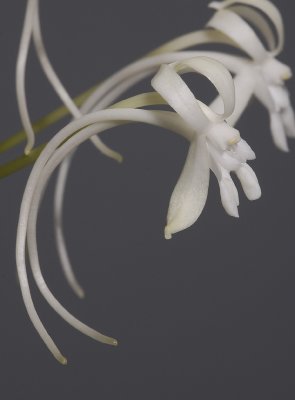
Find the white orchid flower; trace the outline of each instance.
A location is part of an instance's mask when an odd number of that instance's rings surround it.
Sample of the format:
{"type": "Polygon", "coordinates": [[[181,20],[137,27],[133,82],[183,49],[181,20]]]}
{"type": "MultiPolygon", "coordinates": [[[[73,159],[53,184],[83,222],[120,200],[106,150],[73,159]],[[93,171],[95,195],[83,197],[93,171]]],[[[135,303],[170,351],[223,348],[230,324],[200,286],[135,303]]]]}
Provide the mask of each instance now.
{"type": "Polygon", "coordinates": [[[27,154],[33,146],[34,138],[26,102],[24,81],[26,60],[31,39],[34,43],[41,66],[54,89],[76,120],[60,131],[50,142],[34,166],[24,194],[19,221],[17,244],[17,264],[23,298],[32,322],[50,350],[60,362],[67,363],[42,324],[32,302],[26,270],[26,241],[33,275],[39,289],[47,301],[64,320],[83,333],[101,342],[116,345],[117,341],[100,333],[84,324],[68,312],[57,300],[47,286],[42,274],[38,256],[36,225],[39,206],[48,181],[55,168],[62,162],[55,199],[56,233],[62,263],[71,285],[79,296],[83,297],[83,291],[72,272],[63,237],[61,220],[64,189],[72,153],[84,140],[91,139],[104,154],[119,159],[119,155],[106,147],[96,135],[124,121],[139,121],[164,127],[182,135],[191,142],[187,158],[181,174],[170,199],[165,236],[168,240],[173,234],[189,227],[198,219],[206,203],[211,169],[218,180],[223,207],[230,216],[238,217],[239,194],[236,186],[231,177],[232,171],[236,174],[248,199],[253,200],[260,198],[261,192],[256,175],[246,161],[255,159],[255,154],[233,126],[244,111],[250,98],[254,94],[269,111],[273,138],[277,146],[283,150],[288,150],[286,136],[295,137],[295,119],[288,92],[283,82],[291,76],[291,69],[274,58],[281,52],[284,42],[284,32],[282,19],[276,7],[266,0],[229,0],[209,5],[217,11],[204,30],[178,38],[159,48],[148,57],[131,64],[106,80],[89,98],[80,110],[76,106],[58,78],[48,58],[42,38],[38,8],[39,0],[28,0],[27,9],[17,64],[17,93],[21,117],[29,138],[27,154]],[[157,111],[135,110],[130,107],[139,107],[138,98],[126,102],[128,109],[97,111],[108,107],[131,86],[155,72],[161,63],[173,63],[162,67],[151,82],[162,98],[153,95],[144,105],[162,104],[165,100],[177,113],[157,111]],[[220,95],[210,106],[198,101],[179,75],[190,71],[201,73],[214,84],[220,95]],[[239,48],[248,58],[211,51],[178,52],[184,48],[205,43],[221,43],[239,48]],[[235,75],[234,82],[226,69],[208,55],[220,61],[235,75]],[[268,46],[267,50],[258,36],[258,30],[268,46]],[[191,58],[201,54],[202,58],[191,58]]]}
{"type": "Polygon", "coordinates": [[[247,160],[255,158],[255,154],[247,144],[241,140],[239,132],[224,121],[233,113],[235,92],[233,81],[228,71],[219,62],[203,57],[199,57],[183,62],[162,66],[160,70],[152,80],[152,85],[168,103],[184,120],[195,132],[183,170],[172,194],[167,217],[167,224],[165,228],[165,236],[168,240],[173,234],[189,227],[198,219],[204,207],[208,195],[209,177],[210,167],[219,181],[222,203],[226,211],[233,216],[238,217],[237,207],[239,203],[237,190],[230,176],[230,172],[234,171],[240,180],[245,193],[250,200],[259,199],[261,192],[258,181],[253,170],[246,164],[247,160]],[[215,86],[223,100],[224,110],[223,114],[218,114],[203,103],[197,100],[180,76],[180,74],[191,71],[199,72],[208,78],[215,86]]]}
{"type": "MultiPolygon", "coordinates": [[[[253,185],[253,175],[246,166],[245,161],[254,156],[250,149],[242,142],[238,131],[226,124],[224,120],[234,110],[234,89],[232,79],[228,71],[219,63],[204,57],[162,67],[152,82],[164,99],[152,94],[142,96],[148,98],[145,104],[149,104],[149,98],[161,104],[165,99],[176,110],[180,117],[175,112],[127,109],[104,110],[88,114],[73,121],[56,134],[43,151],[34,165],[26,187],[22,202],[18,227],[16,254],[19,279],[24,301],[32,322],[49,349],[61,364],[66,364],[66,359],[58,349],[42,323],[36,311],[31,297],[26,264],[26,241],[28,249],[29,260],[35,281],[40,291],[50,305],[62,318],[82,333],[106,344],[116,345],[117,341],[100,333],[84,324],[67,311],[54,296],[48,287],[43,277],[38,255],[36,226],[39,207],[49,179],[57,166],[80,144],[94,135],[126,121],[141,122],[164,127],[181,135],[191,141],[189,154],[182,174],[172,195],[168,215],[169,220],[165,232],[167,239],[172,234],[191,225],[199,216],[205,203],[208,189],[210,168],[217,168],[215,172],[220,179],[220,185],[223,201],[229,209],[232,196],[229,192],[228,180],[224,176],[225,172],[236,171],[247,194],[251,193],[249,197],[257,197],[259,184],[253,185]],[[213,82],[224,101],[224,112],[220,115],[195,98],[178,74],[191,70],[201,73],[213,82]]],[[[132,99],[125,102],[124,106],[133,103],[132,99]]]]}
{"type": "MultiPolygon", "coordinates": [[[[224,33],[220,30],[208,29],[191,33],[175,39],[152,52],[150,57],[131,64],[106,80],[93,94],[86,102],[81,109],[82,113],[102,109],[109,106],[125,91],[137,82],[153,73],[159,64],[187,58],[199,54],[207,55],[223,62],[231,71],[235,73],[236,105],[234,112],[227,120],[231,125],[235,124],[243,112],[253,94],[257,95],[270,111],[272,132],[275,140],[278,145],[282,142],[275,138],[282,137],[285,141],[285,134],[279,121],[284,121],[284,126],[287,126],[287,134],[292,135],[294,124],[294,115],[291,105],[285,101],[283,106],[276,106],[271,98],[269,91],[275,91],[276,86],[266,84],[265,79],[269,74],[273,80],[275,68],[278,76],[287,76],[289,71],[279,71],[279,62],[272,57],[281,51],[284,40],[282,20],[278,11],[269,1],[263,1],[258,4],[254,1],[233,2],[215,3],[215,8],[222,8],[216,14],[224,17],[225,6],[239,17],[234,20],[237,31],[243,30],[244,34],[242,40],[233,35],[229,35],[228,31],[224,33]],[[253,61],[217,52],[187,52],[167,53],[173,51],[205,43],[222,43],[232,46],[238,47],[246,52],[253,61]],[[270,51],[266,52],[256,34],[247,21],[261,33],[268,45],[270,51]],[[263,68],[263,73],[261,73],[261,58],[257,57],[260,52],[264,55],[270,53],[272,62],[264,63],[263,68]],[[268,24],[270,19],[277,32],[273,32],[272,25],[268,24]],[[278,44],[275,43],[278,36],[278,44]],[[265,14],[268,19],[264,18],[265,14]]],[[[62,225],[62,210],[63,198],[68,172],[73,156],[63,162],[59,173],[55,199],[55,227],[58,251],[65,275],[72,288],[79,297],[83,297],[83,290],[75,277],[66,248],[62,225]]],[[[119,159],[119,155],[106,147],[98,137],[93,137],[92,140],[102,153],[119,159]]],[[[40,61],[46,59],[44,44],[42,49],[41,29],[33,38],[38,44],[40,61]]],[[[45,61],[43,69],[54,86],[54,79],[50,75],[49,61],[47,57],[47,67],[45,61]]],[[[212,103],[212,108],[217,110],[219,101],[212,103]]],[[[67,107],[71,109],[65,99],[60,95],[67,107]]],[[[230,213],[237,216],[237,209],[230,213]]],[[[217,172],[212,161],[212,169],[217,172]]],[[[57,94],[59,86],[55,84],[57,94]]],[[[280,96],[274,96],[277,102],[280,96]]],[[[220,24],[217,19],[219,29],[221,29],[220,24]]],[[[218,173],[219,179],[222,174],[218,173]]],[[[288,97],[288,92],[284,98],[288,97]]]]}
{"type": "MultiPolygon", "coordinates": [[[[243,112],[255,90],[256,80],[262,79],[262,86],[265,87],[263,77],[255,72],[251,60],[245,59],[238,57],[217,52],[187,52],[167,53],[161,54],[159,49],[158,51],[151,53],[156,55],[133,63],[112,76],[107,80],[91,95],[82,108],[83,112],[101,109],[108,106],[119,96],[126,90],[137,82],[151,74],[160,63],[183,59],[201,54],[213,57],[222,62],[232,71],[238,75],[235,79],[236,99],[236,106],[233,114],[228,118],[228,122],[232,125],[234,125],[243,112]]],[[[62,218],[62,211],[63,195],[71,158],[62,164],[58,180],[55,205],[56,215],[56,234],[60,257],[64,269],[70,277],[71,286],[77,294],[81,293],[80,285],[74,281],[73,276],[72,269],[63,238],[61,218],[62,218]]],[[[218,41],[239,47],[239,44],[225,34],[219,31],[208,30],[207,35],[205,30],[171,41],[168,45],[160,47],[161,51],[168,51],[180,49],[183,46],[189,46],[211,41],[218,41]]],[[[268,37],[272,38],[272,31],[265,19],[253,10],[249,9],[248,13],[257,26],[264,26],[264,32],[269,33],[268,37]]],[[[218,176],[219,181],[221,174],[212,162],[212,168],[218,176]]],[[[237,215],[237,207],[234,211],[227,206],[226,209],[232,215],[237,215]]],[[[248,28],[254,37],[254,41],[257,40],[255,32],[248,28]]],[[[218,104],[218,100],[211,106],[215,109],[218,104]]],[[[222,200],[225,195],[225,191],[221,190],[222,200]]],[[[274,38],[270,42],[270,46],[275,42],[274,38]]]]}
{"type": "Polygon", "coordinates": [[[277,147],[283,151],[288,151],[287,137],[295,137],[295,121],[294,112],[290,100],[289,94],[284,82],[292,76],[291,68],[274,58],[282,51],[284,43],[284,28],[282,18],[278,10],[273,4],[266,0],[259,1],[249,0],[238,1],[232,0],[228,0],[221,2],[215,2],[208,5],[218,11],[208,23],[208,26],[221,32],[229,38],[236,41],[240,48],[248,54],[253,60],[251,67],[247,70],[255,83],[254,88],[254,94],[268,110],[270,118],[270,128],[273,139],[277,147]],[[249,22],[260,32],[267,42],[269,49],[266,49],[252,27],[249,22]],[[276,35],[272,32],[271,27],[268,21],[263,19],[259,12],[263,13],[273,25],[276,35]],[[274,38],[277,37],[277,45],[274,38]]]}

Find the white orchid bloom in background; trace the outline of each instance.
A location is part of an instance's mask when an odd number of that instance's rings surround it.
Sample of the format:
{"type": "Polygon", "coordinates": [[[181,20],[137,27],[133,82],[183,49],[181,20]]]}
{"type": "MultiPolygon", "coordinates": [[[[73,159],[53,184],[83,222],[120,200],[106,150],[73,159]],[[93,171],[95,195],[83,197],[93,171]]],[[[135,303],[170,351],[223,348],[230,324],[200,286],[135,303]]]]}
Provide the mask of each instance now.
{"type": "Polygon", "coordinates": [[[248,74],[252,76],[253,82],[255,82],[254,89],[254,94],[268,110],[270,118],[270,128],[274,142],[278,148],[284,151],[288,151],[287,136],[295,138],[295,118],[288,91],[285,85],[285,81],[291,78],[292,74],[290,67],[282,63],[275,58],[283,49],[284,41],[284,28],[282,18],[278,10],[273,4],[265,0],[258,1],[250,0],[237,1],[233,0],[227,0],[222,2],[213,2],[209,6],[217,11],[207,25],[212,28],[221,32],[229,38],[237,42],[240,48],[248,54],[253,61],[251,66],[248,70],[248,74]],[[252,27],[249,23],[251,23],[261,34],[267,42],[269,49],[266,49],[252,27]],[[276,37],[274,34],[268,21],[263,19],[259,12],[262,12],[271,22],[275,29],[276,37]]]}
{"type": "Polygon", "coordinates": [[[246,97],[242,103],[243,107],[229,119],[230,124],[235,124],[247,105],[251,96],[255,95],[269,111],[271,123],[271,132],[277,146],[283,150],[287,150],[286,134],[293,138],[295,130],[294,115],[287,90],[284,85],[284,81],[292,76],[290,68],[274,58],[281,52],[284,42],[284,30],[282,18],[278,9],[268,0],[257,1],[253,0],[244,0],[240,1],[230,0],[222,2],[214,2],[209,5],[217,11],[207,24],[207,30],[198,31],[175,39],[151,53],[150,56],[132,64],[113,75],[101,85],[97,89],[84,104],[83,110],[101,109],[110,104],[113,99],[136,83],[154,72],[158,62],[170,63],[175,56],[175,61],[180,61],[181,57],[185,58],[193,57],[193,54],[169,53],[169,52],[182,50],[189,47],[209,43],[223,43],[227,45],[236,47],[246,53],[249,58],[243,58],[219,52],[201,51],[196,51],[194,56],[203,55],[214,58],[222,62],[235,74],[241,74],[245,71],[244,77],[246,81],[243,92],[239,91],[238,95],[246,97]],[[267,50],[255,30],[260,33],[268,45],[267,50]],[[279,96],[275,95],[275,89],[285,93],[279,96]],[[246,88],[250,79],[251,91],[246,88]],[[165,56],[171,60],[165,61],[165,56]],[[282,132],[284,136],[281,140],[282,132]]]}
{"type": "Polygon", "coordinates": [[[198,219],[204,207],[208,195],[209,177],[210,167],[219,181],[222,203],[226,211],[231,215],[237,217],[238,213],[237,208],[239,203],[237,190],[230,176],[230,172],[235,171],[242,184],[245,193],[250,200],[258,199],[261,194],[260,186],[253,170],[246,164],[247,160],[254,159],[256,155],[247,144],[241,140],[239,132],[234,128],[228,125],[225,121],[232,113],[234,109],[235,90],[232,78],[227,69],[218,62],[204,57],[199,57],[183,62],[162,66],[160,70],[152,80],[152,85],[168,103],[184,120],[195,132],[184,167],[171,197],[167,218],[167,225],[165,229],[165,236],[168,240],[173,234],[189,227],[198,219]],[[179,75],[191,71],[199,72],[208,78],[215,86],[223,100],[224,110],[223,114],[218,114],[197,99],[179,75]]]}

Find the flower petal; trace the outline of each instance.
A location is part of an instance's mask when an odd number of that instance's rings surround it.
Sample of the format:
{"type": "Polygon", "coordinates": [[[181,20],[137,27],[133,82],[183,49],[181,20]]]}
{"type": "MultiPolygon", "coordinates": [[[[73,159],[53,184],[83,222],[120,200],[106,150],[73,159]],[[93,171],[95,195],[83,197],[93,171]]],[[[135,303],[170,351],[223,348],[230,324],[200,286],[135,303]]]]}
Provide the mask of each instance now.
{"type": "Polygon", "coordinates": [[[208,123],[207,119],[200,107],[194,95],[183,80],[174,69],[171,65],[162,65],[159,71],[153,78],[151,82],[152,86],[167,102],[185,121],[193,130],[201,132],[208,123]]]}
{"type": "Polygon", "coordinates": [[[255,200],[261,197],[261,189],[256,175],[252,168],[247,164],[245,163],[246,164],[242,164],[240,168],[236,171],[235,171],[240,181],[246,196],[249,200],[255,200]]]}
{"type": "Polygon", "coordinates": [[[225,169],[229,171],[235,170],[235,169],[239,168],[240,164],[241,163],[239,159],[235,158],[233,154],[232,155],[230,151],[224,151],[222,152],[218,151],[210,142],[208,143],[207,143],[209,151],[211,156],[214,160],[216,164],[225,169]]]}
{"type": "Polygon", "coordinates": [[[294,111],[290,100],[290,96],[288,91],[286,87],[281,85],[270,85],[269,90],[273,99],[276,104],[276,108],[280,113],[283,125],[285,129],[285,133],[290,137],[295,137],[295,120],[294,111]]]}
{"type": "Polygon", "coordinates": [[[252,58],[257,61],[261,61],[265,60],[269,56],[265,49],[255,32],[249,24],[238,15],[231,11],[227,9],[222,9],[217,11],[212,18],[207,24],[208,27],[215,29],[223,33],[236,42],[239,47],[244,51],[252,58]]]}
{"type": "Polygon", "coordinates": [[[277,47],[273,50],[272,54],[275,55],[279,54],[283,48],[285,38],[284,37],[284,26],[283,22],[282,17],[278,9],[274,4],[267,0],[226,0],[222,2],[217,2],[215,1],[209,4],[209,7],[219,10],[224,9],[231,6],[235,4],[240,4],[249,6],[253,7],[257,9],[266,15],[272,23],[276,31],[277,37],[277,47]]]}
{"type": "Polygon", "coordinates": [[[285,132],[282,120],[280,114],[274,112],[270,114],[270,127],[273,140],[276,146],[281,150],[285,152],[289,152],[289,149],[285,132]]]}
{"type": "Polygon", "coordinates": [[[208,125],[209,121],[214,122],[220,122],[231,115],[234,109],[235,101],[235,90],[232,77],[228,70],[219,62],[211,58],[201,56],[168,65],[162,65],[160,69],[151,82],[153,87],[167,102],[195,131],[200,132],[208,125]],[[215,86],[223,101],[224,105],[224,110],[222,114],[217,113],[205,104],[197,99],[183,80],[179,75],[191,71],[199,73],[205,76],[215,86]]]}
{"type": "Polygon", "coordinates": [[[281,114],[283,125],[284,125],[286,134],[290,137],[293,138],[295,137],[295,117],[293,107],[292,109],[291,105],[284,110],[283,110],[281,114]]]}
{"type": "Polygon", "coordinates": [[[276,47],[276,37],[271,26],[265,16],[261,15],[256,9],[252,8],[247,5],[238,5],[236,6],[230,6],[230,10],[234,12],[240,16],[244,19],[254,27],[256,31],[258,30],[261,34],[268,46],[269,51],[274,51],[276,47]]]}
{"type": "Polygon", "coordinates": [[[220,189],[221,201],[223,206],[225,210],[229,215],[237,218],[239,217],[238,208],[239,200],[237,188],[232,180],[229,175],[227,177],[223,177],[219,183],[220,189]]]}
{"type": "Polygon", "coordinates": [[[211,121],[222,121],[227,118],[233,113],[235,105],[235,89],[232,77],[228,70],[221,62],[209,57],[203,56],[198,56],[173,65],[176,71],[181,74],[188,72],[196,72],[203,75],[214,85],[223,101],[224,107],[224,113],[218,114],[212,110],[202,102],[198,101],[203,111],[211,121]]]}
{"type": "Polygon", "coordinates": [[[208,154],[205,135],[201,135],[196,137],[191,144],[185,164],[171,197],[167,217],[167,224],[165,228],[165,238],[170,239],[173,234],[189,227],[198,219],[204,207],[207,198],[209,182],[209,173],[210,175],[208,154]]]}
{"type": "Polygon", "coordinates": [[[242,162],[246,162],[248,160],[252,160],[256,159],[256,156],[254,152],[250,146],[245,140],[241,139],[236,145],[236,149],[234,150],[233,151],[234,155],[242,162]]]}

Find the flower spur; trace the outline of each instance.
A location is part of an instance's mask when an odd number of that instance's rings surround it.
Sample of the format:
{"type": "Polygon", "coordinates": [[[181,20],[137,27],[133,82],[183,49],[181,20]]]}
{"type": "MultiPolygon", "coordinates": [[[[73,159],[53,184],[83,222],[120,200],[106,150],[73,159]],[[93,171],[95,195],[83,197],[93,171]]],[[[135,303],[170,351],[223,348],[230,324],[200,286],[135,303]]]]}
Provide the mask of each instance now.
{"type": "MultiPolygon", "coordinates": [[[[69,111],[73,118],[79,118],[82,114],[61,82],[52,65],[47,54],[42,34],[40,19],[40,13],[39,0],[28,0],[19,49],[17,60],[16,75],[16,90],[19,112],[22,123],[27,136],[27,144],[25,148],[25,154],[29,154],[34,146],[35,142],[35,134],[29,114],[26,96],[25,85],[26,65],[29,51],[30,43],[33,42],[37,57],[44,73],[52,87],[60,99],[69,111]]],[[[108,147],[97,136],[90,139],[94,146],[103,154],[119,162],[122,162],[122,156],[108,147]]]]}

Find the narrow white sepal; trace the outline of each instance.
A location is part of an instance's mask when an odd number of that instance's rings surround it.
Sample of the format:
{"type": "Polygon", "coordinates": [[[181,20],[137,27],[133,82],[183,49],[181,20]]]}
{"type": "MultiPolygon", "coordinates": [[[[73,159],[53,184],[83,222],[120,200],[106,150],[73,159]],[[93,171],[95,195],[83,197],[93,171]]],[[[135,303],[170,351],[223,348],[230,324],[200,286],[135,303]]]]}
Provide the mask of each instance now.
{"type": "Polygon", "coordinates": [[[236,42],[236,44],[252,58],[256,61],[262,61],[267,58],[268,54],[255,32],[249,24],[242,18],[237,14],[233,12],[228,9],[222,9],[218,10],[207,24],[208,27],[215,29],[223,33],[236,42]]]}
{"type": "Polygon", "coordinates": [[[276,37],[272,26],[267,18],[265,18],[265,15],[260,14],[257,10],[246,5],[235,5],[230,7],[230,10],[236,13],[244,19],[254,27],[256,31],[258,30],[261,34],[268,46],[268,51],[275,51],[276,47],[276,37]]]}
{"type": "Polygon", "coordinates": [[[295,136],[295,118],[294,111],[291,106],[290,106],[281,112],[281,114],[282,120],[284,125],[287,136],[294,138],[295,136]]]}
{"type": "Polygon", "coordinates": [[[270,127],[273,140],[276,146],[281,150],[285,152],[289,152],[289,149],[285,132],[282,120],[280,114],[274,112],[270,114],[270,127]]]}
{"type": "Polygon", "coordinates": [[[247,164],[245,163],[246,164],[242,164],[240,168],[236,171],[235,171],[241,183],[243,189],[246,196],[249,200],[256,200],[260,198],[261,196],[261,189],[256,175],[252,168],[247,164]]]}
{"type": "Polygon", "coordinates": [[[165,228],[165,238],[170,239],[174,233],[176,233],[189,227],[198,219],[204,207],[208,195],[209,177],[209,160],[205,135],[197,136],[191,143],[187,158],[179,179],[175,187],[170,200],[167,218],[167,224],[165,228]]]}
{"type": "Polygon", "coordinates": [[[229,215],[237,218],[239,217],[238,208],[239,201],[238,194],[236,187],[230,176],[229,176],[222,178],[220,182],[219,181],[221,200],[222,204],[225,210],[229,215]]]}
{"type": "Polygon", "coordinates": [[[167,102],[195,131],[200,132],[207,126],[209,121],[217,123],[222,121],[231,115],[234,109],[235,103],[235,90],[232,77],[223,64],[211,58],[201,56],[179,62],[173,63],[169,65],[162,65],[158,72],[151,81],[152,86],[167,102]],[[194,95],[180,76],[180,75],[189,72],[194,72],[199,73],[207,78],[216,88],[223,101],[224,107],[223,113],[219,114],[214,111],[204,103],[196,99],[194,95]]]}
{"type": "Polygon", "coordinates": [[[226,8],[236,4],[241,4],[247,6],[253,7],[261,12],[266,15],[273,25],[276,31],[277,39],[277,46],[273,49],[272,54],[277,55],[282,51],[285,39],[284,32],[284,26],[282,17],[277,7],[272,3],[268,0],[227,0],[220,2],[213,2],[209,4],[209,7],[217,10],[226,9],[226,8]]]}
{"type": "Polygon", "coordinates": [[[233,80],[231,75],[227,68],[219,61],[215,60],[214,57],[199,56],[180,62],[172,64],[177,72],[181,74],[189,72],[196,72],[206,77],[214,85],[223,101],[224,108],[223,112],[219,114],[215,112],[209,107],[200,101],[198,100],[200,106],[202,110],[208,118],[210,120],[215,122],[222,121],[229,117],[233,113],[235,105],[235,90],[233,80]]]}
{"type": "Polygon", "coordinates": [[[188,123],[190,127],[196,131],[202,131],[204,127],[208,122],[208,121],[200,107],[200,106],[194,95],[183,80],[174,69],[171,65],[162,65],[157,73],[153,78],[151,82],[152,87],[157,91],[178,114],[188,123]]]}
{"type": "Polygon", "coordinates": [[[280,116],[286,135],[290,137],[295,137],[295,120],[294,111],[290,100],[290,96],[288,91],[286,87],[281,85],[270,85],[269,90],[275,104],[276,110],[280,116]]]}

